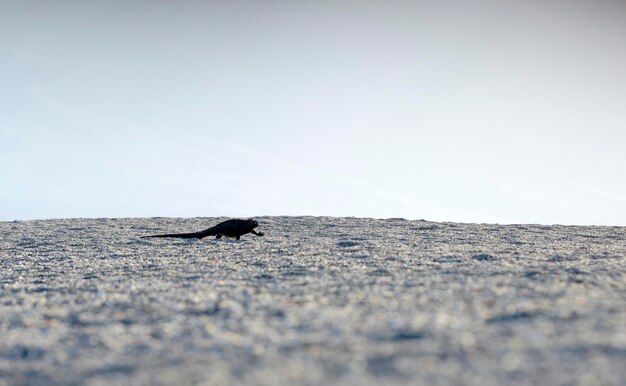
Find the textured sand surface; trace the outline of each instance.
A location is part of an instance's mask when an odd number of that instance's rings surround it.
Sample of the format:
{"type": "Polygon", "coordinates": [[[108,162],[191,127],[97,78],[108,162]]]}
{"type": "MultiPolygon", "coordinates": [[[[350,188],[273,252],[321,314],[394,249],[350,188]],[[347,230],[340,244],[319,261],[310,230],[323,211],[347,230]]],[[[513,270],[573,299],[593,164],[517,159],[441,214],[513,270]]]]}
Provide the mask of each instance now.
{"type": "Polygon", "coordinates": [[[206,229],[224,218],[76,219],[0,223],[0,384],[93,385],[312,384],[372,385],[387,384],[463,384],[620,385],[626,378],[626,228],[523,225],[487,225],[322,217],[258,217],[265,238],[247,234],[240,240],[139,239],[139,235],[206,229]]]}

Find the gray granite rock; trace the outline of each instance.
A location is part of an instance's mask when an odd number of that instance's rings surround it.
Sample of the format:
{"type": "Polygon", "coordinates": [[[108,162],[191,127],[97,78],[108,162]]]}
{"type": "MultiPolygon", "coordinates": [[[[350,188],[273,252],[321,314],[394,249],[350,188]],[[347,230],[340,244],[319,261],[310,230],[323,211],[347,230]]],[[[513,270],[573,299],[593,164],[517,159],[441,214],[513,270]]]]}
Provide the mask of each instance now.
{"type": "Polygon", "coordinates": [[[412,384],[447,385],[565,385],[620,385],[626,378],[626,227],[461,224],[389,219],[310,217],[260,217],[258,228],[266,237],[244,236],[241,241],[222,240],[138,239],[143,235],[164,232],[184,232],[205,229],[225,218],[73,219],[0,223],[0,385],[109,385],[338,384],[347,385],[412,384]]]}

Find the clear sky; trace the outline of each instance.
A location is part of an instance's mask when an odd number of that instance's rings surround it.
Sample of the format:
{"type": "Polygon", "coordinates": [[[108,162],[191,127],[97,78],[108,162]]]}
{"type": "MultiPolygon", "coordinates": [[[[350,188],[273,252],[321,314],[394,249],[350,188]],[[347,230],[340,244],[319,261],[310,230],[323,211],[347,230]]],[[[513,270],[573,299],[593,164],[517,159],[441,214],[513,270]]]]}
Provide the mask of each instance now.
{"type": "Polygon", "coordinates": [[[469,222],[626,225],[626,2],[618,0],[334,1],[14,1],[0,1],[0,220],[77,217],[316,215],[383,217],[469,222]]]}

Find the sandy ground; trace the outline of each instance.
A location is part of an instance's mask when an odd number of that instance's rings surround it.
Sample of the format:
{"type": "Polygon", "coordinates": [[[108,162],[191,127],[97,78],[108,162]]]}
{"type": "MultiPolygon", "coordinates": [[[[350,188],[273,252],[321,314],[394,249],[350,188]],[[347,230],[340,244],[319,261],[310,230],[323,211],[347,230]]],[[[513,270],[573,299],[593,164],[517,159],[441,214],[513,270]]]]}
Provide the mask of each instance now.
{"type": "Polygon", "coordinates": [[[591,227],[436,223],[420,221],[316,217],[261,217],[259,229],[267,236],[246,235],[240,240],[138,239],[141,235],[166,232],[203,230],[223,218],[75,219],[0,223],[0,385],[108,385],[340,384],[358,386],[389,384],[470,385],[536,384],[547,385],[620,385],[626,378],[626,227],[591,227]]]}

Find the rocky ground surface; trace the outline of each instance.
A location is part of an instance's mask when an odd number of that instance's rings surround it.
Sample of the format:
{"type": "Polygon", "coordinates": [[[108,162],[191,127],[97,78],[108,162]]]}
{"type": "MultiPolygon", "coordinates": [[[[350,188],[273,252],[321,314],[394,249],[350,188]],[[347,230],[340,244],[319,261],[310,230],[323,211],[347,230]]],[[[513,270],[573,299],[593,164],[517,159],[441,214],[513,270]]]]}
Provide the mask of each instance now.
{"type": "Polygon", "coordinates": [[[266,237],[247,235],[240,240],[139,239],[146,234],[195,231],[210,227],[224,218],[72,219],[0,223],[0,385],[114,385],[337,384],[345,385],[416,384],[441,385],[622,385],[626,377],[626,227],[597,227],[437,223],[421,221],[317,217],[261,217],[259,229],[266,237]]]}

